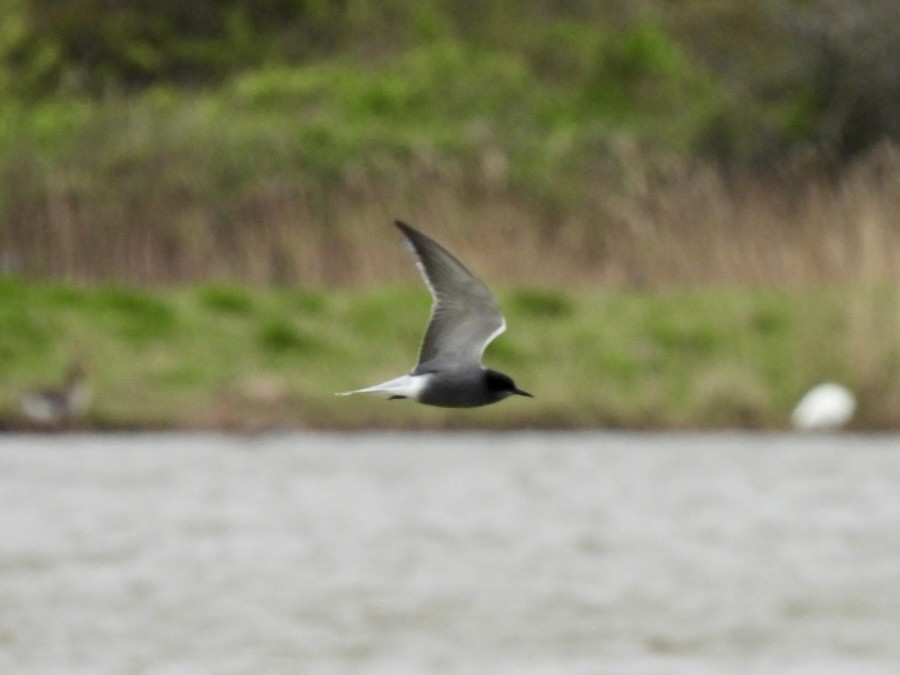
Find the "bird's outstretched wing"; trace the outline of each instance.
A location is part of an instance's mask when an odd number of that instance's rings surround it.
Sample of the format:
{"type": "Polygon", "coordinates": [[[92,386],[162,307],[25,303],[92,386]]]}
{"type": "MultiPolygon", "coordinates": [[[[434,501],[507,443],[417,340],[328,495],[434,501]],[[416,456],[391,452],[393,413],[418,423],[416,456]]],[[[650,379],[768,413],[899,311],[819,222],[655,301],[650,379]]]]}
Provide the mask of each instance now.
{"type": "Polygon", "coordinates": [[[506,324],[494,295],[482,281],[472,275],[460,261],[437,242],[401,221],[396,221],[396,225],[404,234],[433,297],[431,317],[422,342],[416,370],[433,363],[451,363],[455,365],[480,365],[483,351],[491,341],[505,330],[506,324]]]}

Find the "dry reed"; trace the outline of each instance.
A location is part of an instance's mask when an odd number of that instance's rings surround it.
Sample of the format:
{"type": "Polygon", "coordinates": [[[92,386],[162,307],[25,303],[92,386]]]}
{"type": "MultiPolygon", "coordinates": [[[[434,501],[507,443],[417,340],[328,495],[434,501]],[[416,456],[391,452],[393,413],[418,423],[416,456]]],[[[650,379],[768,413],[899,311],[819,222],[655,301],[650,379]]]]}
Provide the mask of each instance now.
{"type": "Polygon", "coordinates": [[[432,233],[495,282],[535,285],[662,287],[670,285],[871,283],[900,281],[900,152],[888,144],[835,175],[817,171],[780,171],[777,175],[729,177],[712,165],[675,164],[665,170],[635,161],[626,180],[611,189],[599,180],[570,203],[554,207],[504,185],[469,179],[458,171],[417,167],[388,180],[357,172],[327,185],[289,176],[267,176],[215,197],[187,182],[179,189],[163,176],[179,167],[152,167],[125,189],[120,179],[74,171],[48,176],[35,169],[14,175],[0,222],[0,264],[27,277],[140,284],[173,284],[206,280],[226,280],[260,285],[289,284],[356,286],[411,277],[410,267],[389,223],[399,217],[432,233]]]}

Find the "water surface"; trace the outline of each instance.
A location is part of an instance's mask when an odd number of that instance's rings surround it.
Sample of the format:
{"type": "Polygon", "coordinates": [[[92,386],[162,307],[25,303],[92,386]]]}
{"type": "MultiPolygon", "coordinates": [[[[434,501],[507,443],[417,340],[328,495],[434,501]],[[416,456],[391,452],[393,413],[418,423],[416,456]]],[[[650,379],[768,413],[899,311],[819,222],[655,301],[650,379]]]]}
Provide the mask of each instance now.
{"type": "Polygon", "coordinates": [[[0,452],[0,673],[897,673],[900,669],[900,443],[897,437],[710,434],[304,434],[239,438],[211,435],[2,436],[0,452]]]}

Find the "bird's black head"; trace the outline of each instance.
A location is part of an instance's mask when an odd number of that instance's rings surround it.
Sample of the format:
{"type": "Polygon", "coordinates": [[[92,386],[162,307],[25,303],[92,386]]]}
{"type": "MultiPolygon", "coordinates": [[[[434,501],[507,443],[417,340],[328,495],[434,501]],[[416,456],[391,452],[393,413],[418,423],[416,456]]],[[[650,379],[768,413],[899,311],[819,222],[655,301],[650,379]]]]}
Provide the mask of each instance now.
{"type": "Polygon", "coordinates": [[[533,395],[517,388],[512,378],[500,372],[488,369],[485,373],[486,382],[488,390],[497,401],[512,395],[519,395],[533,398],[533,395]]]}

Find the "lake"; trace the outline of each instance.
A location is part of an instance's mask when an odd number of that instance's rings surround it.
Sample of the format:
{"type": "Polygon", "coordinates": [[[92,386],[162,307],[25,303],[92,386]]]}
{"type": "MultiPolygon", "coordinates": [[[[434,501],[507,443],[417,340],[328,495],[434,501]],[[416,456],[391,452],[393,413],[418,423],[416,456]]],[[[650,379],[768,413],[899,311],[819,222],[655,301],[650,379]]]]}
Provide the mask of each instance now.
{"type": "Polygon", "coordinates": [[[900,673],[900,437],[873,435],[566,433],[422,433],[305,433],[240,437],[206,434],[4,435],[0,445],[0,673],[611,673],[900,673]]]}

